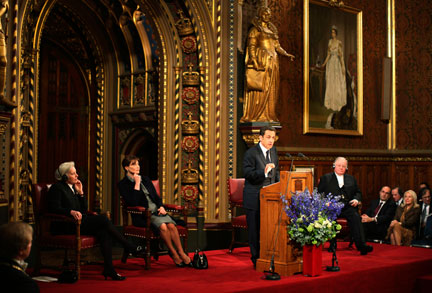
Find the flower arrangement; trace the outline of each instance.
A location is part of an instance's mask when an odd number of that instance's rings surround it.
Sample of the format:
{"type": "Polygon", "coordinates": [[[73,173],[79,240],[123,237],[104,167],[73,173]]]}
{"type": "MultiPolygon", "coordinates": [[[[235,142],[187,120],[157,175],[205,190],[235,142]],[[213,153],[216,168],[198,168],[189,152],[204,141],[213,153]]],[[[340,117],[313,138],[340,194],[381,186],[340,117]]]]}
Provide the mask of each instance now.
{"type": "Polygon", "coordinates": [[[319,194],[315,188],[311,195],[308,189],[303,192],[297,192],[292,195],[291,199],[287,199],[283,194],[282,201],[284,205],[284,209],[290,220],[288,227],[288,231],[290,238],[303,246],[307,244],[318,245],[323,244],[336,236],[341,230],[341,225],[337,224],[335,220],[340,213],[344,205],[343,203],[339,202],[341,196],[323,195],[319,194]]]}

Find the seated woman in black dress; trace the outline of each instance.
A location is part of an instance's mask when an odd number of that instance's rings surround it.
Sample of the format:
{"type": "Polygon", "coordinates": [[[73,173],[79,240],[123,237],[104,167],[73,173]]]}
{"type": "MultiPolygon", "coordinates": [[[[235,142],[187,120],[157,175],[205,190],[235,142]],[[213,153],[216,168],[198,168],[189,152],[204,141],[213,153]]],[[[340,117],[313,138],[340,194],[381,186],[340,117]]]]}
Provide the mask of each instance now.
{"type": "MultiPolygon", "coordinates": [[[[161,237],[167,245],[171,256],[174,262],[178,267],[191,266],[191,259],[183,250],[175,221],[168,215],[163,206],[161,198],[158,195],[150,179],[145,176],[141,178],[140,171],[139,158],[129,155],[122,160],[122,165],[127,175],[118,184],[119,191],[125,202],[126,206],[143,206],[150,209],[152,213],[151,220],[153,227],[158,229],[161,237]]],[[[132,215],[133,226],[145,227],[145,219],[140,215],[132,215]]]]}
{"type": "MultiPolygon", "coordinates": [[[[83,192],[83,187],[76,171],[74,162],[63,162],[58,168],[55,173],[55,178],[59,181],[52,185],[48,193],[47,200],[49,212],[63,215],[70,216],[77,220],[81,220],[81,234],[86,235],[94,235],[100,243],[102,253],[104,260],[104,269],[102,274],[105,278],[109,277],[115,280],[123,280],[126,278],[118,274],[113,267],[112,258],[112,238],[117,241],[129,252],[135,255],[141,255],[143,247],[134,245],[126,240],[117,230],[105,215],[90,215],[86,214],[88,208],[86,199],[83,192]]],[[[51,226],[52,233],[57,234],[73,234],[75,230],[75,226],[73,223],[69,226],[59,222],[53,222],[51,226]]]]}

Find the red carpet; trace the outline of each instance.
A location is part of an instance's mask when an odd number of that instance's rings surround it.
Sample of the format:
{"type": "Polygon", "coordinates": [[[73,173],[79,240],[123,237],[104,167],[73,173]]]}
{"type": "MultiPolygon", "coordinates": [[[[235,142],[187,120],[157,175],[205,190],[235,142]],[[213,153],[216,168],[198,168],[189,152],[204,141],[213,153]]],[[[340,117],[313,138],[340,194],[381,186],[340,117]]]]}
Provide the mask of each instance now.
{"type": "MultiPolygon", "coordinates": [[[[358,252],[347,248],[348,243],[338,243],[338,256],[341,272],[330,272],[324,271],[320,277],[307,277],[300,275],[285,277],[278,281],[268,281],[262,279],[263,273],[254,271],[251,262],[248,248],[237,248],[232,255],[225,250],[210,251],[206,252],[209,263],[209,269],[200,271],[192,268],[176,268],[168,256],[163,256],[157,262],[153,260],[151,270],[147,271],[143,269],[144,263],[143,259],[129,259],[127,264],[122,264],[118,261],[115,262],[116,270],[121,274],[127,276],[127,280],[119,282],[113,281],[105,281],[101,274],[102,267],[97,265],[82,265],[82,279],[74,284],[38,283],[42,292],[144,292],[295,292],[431,292],[422,287],[426,285],[430,288],[430,280],[432,273],[432,249],[408,247],[398,247],[382,244],[372,244],[375,250],[366,256],[360,256],[358,252]]],[[[331,265],[331,254],[323,250],[323,271],[326,265],[331,265]]],[[[41,274],[48,274],[47,270],[41,274]]]]}

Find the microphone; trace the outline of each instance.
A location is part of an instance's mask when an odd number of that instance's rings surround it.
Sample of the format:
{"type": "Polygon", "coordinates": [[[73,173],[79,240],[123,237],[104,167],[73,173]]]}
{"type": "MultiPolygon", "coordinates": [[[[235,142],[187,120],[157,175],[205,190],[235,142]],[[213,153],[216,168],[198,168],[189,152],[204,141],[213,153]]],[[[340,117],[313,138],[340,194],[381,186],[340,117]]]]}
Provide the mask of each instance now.
{"type": "Polygon", "coordinates": [[[309,158],[302,153],[300,152],[296,155],[299,157],[305,158],[305,159],[309,160],[309,158]]]}

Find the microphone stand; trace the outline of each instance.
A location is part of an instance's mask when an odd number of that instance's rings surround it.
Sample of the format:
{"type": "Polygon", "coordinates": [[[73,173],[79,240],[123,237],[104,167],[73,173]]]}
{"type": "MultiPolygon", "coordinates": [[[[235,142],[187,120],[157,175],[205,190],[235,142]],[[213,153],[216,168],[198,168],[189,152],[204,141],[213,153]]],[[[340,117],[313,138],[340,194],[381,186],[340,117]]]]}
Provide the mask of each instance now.
{"type": "MultiPolygon", "coordinates": [[[[282,204],[281,207],[279,214],[277,228],[274,243],[272,255],[270,263],[270,266],[268,271],[264,271],[266,280],[280,280],[280,275],[276,272],[275,271],[274,259],[275,255],[275,251],[278,237],[279,229],[281,221],[283,208],[282,204]]],[[[287,156],[292,158],[290,168],[289,175],[285,192],[285,195],[288,191],[288,188],[289,182],[291,175],[291,171],[293,166],[293,162],[294,158],[288,153],[287,152],[287,156]]]]}
{"type": "Polygon", "coordinates": [[[340,267],[338,265],[338,260],[336,254],[336,239],[334,239],[330,242],[330,246],[329,250],[332,250],[333,254],[332,255],[332,265],[326,267],[326,271],[335,272],[340,271],[340,267]]]}

